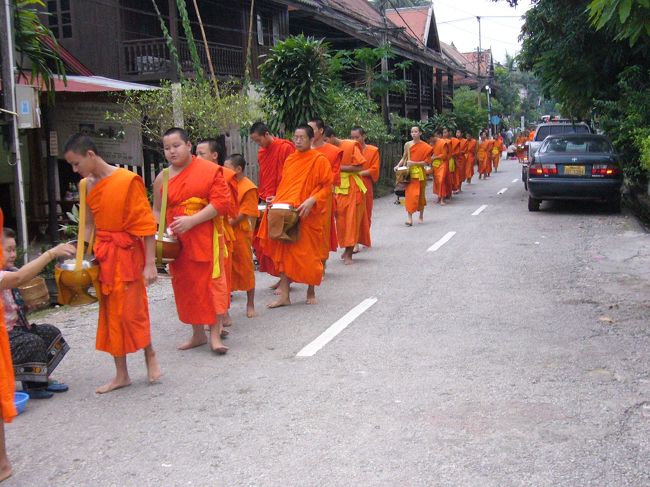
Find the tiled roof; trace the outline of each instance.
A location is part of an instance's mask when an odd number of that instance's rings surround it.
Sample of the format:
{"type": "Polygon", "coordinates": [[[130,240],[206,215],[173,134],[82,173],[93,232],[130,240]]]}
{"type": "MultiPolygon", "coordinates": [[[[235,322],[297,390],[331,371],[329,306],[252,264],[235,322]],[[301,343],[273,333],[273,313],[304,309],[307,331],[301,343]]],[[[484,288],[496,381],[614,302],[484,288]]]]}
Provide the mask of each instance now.
{"type": "Polygon", "coordinates": [[[393,9],[386,9],[386,17],[397,26],[405,28],[405,33],[413,38],[419,43],[423,45],[427,45],[428,29],[430,18],[429,16],[431,7],[427,5],[423,6],[393,9]]]}

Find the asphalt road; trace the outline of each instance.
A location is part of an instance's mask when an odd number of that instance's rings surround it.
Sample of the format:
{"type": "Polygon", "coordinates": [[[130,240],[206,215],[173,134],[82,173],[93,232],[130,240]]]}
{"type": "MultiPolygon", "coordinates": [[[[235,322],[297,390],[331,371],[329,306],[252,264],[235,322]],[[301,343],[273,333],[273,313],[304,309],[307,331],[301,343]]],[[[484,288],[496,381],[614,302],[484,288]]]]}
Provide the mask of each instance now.
{"type": "Polygon", "coordinates": [[[266,275],[258,278],[258,319],[244,318],[245,296],[236,295],[229,355],[217,358],[204,348],[181,352],[174,348],[190,331],[177,321],[169,282],[157,283],[150,293],[154,340],[165,375],[159,385],[147,386],[141,355],[129,358],[134,386],[101,397],[93,389],[108,379],[112,369],[111,357],[94,351],[95,308],[58,311],[47,318],[60,326],[73,348],[55,375],[69,384],[71,391],[47,401],[30,401],[27,411],[7,427],[8,446],[15,473],[6,486],[578,486],[650,486],[650,374],[649,370],[650,238],[631,215],[612,215],[584,204],[543,204],[541,213],[528,213],[518,163],[504,160],[501,171],[487,181],[476,181],[447,207],[427,206],[425,225],[404,226],[405,210],[389,197],[377,201],[373,229],[374,248],[359,254],[350,268],[333,255],[315,307],[304,305],[304,286],[294,286],[292,307],[267,311],[263,305],[272,299],[266,275]],[[362,301],[368,308],[310,357],[295,355],[362,301]],[[427,252],[449,232],[457,232],[435,251],[427,252]]]}

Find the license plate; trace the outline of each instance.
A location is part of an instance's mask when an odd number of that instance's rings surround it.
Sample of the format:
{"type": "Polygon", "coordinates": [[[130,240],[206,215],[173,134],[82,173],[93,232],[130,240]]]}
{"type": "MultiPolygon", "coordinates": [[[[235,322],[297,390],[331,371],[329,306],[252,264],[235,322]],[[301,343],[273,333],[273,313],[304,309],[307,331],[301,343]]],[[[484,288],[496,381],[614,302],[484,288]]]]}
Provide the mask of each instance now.
{"type": "Polygon", "coordinates": [[[568,166],[564,166],[564,175],[568,175],[583,176],[585,175],[585,166],[576,166],[566,165],[568,166]]]}

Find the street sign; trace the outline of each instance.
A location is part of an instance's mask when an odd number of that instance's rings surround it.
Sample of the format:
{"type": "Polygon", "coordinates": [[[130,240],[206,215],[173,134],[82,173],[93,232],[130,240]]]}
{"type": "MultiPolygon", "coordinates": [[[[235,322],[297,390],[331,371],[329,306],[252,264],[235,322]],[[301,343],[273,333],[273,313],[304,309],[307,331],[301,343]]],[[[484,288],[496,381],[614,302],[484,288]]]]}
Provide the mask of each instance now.
{"type": "Polygon", "coordinates": [[[491,118],[491,123],[494,125],[498,125],[501,121],[500,117],[496,115],[493,115],[491,118]]]}

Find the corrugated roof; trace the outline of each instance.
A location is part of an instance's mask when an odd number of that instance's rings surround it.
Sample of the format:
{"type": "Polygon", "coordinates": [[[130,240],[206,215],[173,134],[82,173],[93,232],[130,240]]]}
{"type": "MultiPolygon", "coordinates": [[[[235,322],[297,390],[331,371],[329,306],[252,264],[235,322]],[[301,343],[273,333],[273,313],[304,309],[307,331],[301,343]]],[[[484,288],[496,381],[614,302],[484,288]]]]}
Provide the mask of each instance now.
{"type": "MultiPolygon", "coordinates": [[[[98,76],[66,76],[66,82],[61,78],[55,78],[55,92],[75,92],[79,93],[92,92],[108,92],[133,90],[138,91],[159,89],[152,86],[136,83],[127,82],[98,76]]],[[[38,80],[35,81],[23,76],[19,80],[19,84],[39,86],[38,80]]]]}

